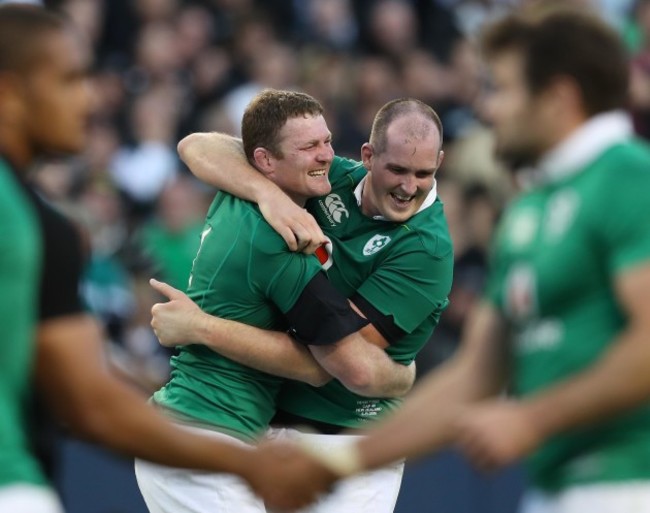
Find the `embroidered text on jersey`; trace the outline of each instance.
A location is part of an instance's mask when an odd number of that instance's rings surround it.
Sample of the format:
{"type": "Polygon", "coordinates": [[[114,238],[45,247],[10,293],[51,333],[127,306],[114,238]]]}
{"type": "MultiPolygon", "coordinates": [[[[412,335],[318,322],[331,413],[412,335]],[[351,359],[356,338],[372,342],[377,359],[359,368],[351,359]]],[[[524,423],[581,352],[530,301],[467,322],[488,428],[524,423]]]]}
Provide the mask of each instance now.
{"type": "Polygon", "coordinates": [[[379,251],[385,247],[391,240],[389,236],[378,234],[368,240],[363,249],[363,256],[369,256],[379,251]]]}

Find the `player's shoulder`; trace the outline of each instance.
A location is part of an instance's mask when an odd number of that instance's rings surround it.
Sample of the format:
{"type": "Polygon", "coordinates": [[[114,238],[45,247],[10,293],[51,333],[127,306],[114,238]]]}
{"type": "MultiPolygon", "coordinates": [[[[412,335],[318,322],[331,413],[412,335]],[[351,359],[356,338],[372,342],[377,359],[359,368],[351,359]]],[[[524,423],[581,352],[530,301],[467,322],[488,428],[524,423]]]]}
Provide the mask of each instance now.
{"type": "Polygon", "coordinates": [[[268,223],[264,218],[258,206],[250,201],[244,200],[224,191],[218,191],[208,210],[206,222],[213,230],[218,230],[222,233],[230,233],[230,238],[235,238],[241,240],[246,239],[253,253],[260,253],[267,255],[289,251],[285,241],[268,223]]]}
{"type": "Polygon", "coordinates": [[[444,213],[443,204],[438,197],[433,204],[423,210],[401,225],[401,246],[407,250],[414,250],[423,251],[428,254],[431,258],[438,260],[449,259],[453,258],[453,246],[447,222],[444,213]]]}
{"type": "Polygon", "coordinates": [[[329,179],[333,189],[341,187],[346,187],[353,188],[366,176],[367,172],[362,162],[343,157],[335,156],[330,167],[329,179]]]}
{"type": "Polygon", "coordinates": [[[632,138],[624,142],[614,145],[607,150],[594,162],[594,166],[602,171],[598,176],[602,179],[607,180],[614,179],[618,176],[637,175],[641,177],[646,176],[650,177],[650,145],[645,141],[638,138],[632,138]]]}
{"type": "Polygon", "coordinates": [[[634,138],[624,141],[609,148],[594,161],[583,177],[585,190],[595,203],[606,202],[610,204],[616,201],[618,195],[626,198],[619,198],[625,201],[641,200],[646,201],[641,191],[647,191],[650,186],[650,145],[644,141],[634,138]]]}

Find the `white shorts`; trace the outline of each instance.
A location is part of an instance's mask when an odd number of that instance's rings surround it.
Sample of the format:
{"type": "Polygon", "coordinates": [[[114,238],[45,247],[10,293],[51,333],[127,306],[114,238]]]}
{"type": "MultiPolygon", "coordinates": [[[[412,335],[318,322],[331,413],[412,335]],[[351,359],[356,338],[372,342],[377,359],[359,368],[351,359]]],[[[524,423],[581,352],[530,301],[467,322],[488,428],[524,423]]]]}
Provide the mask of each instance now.
{"type": "Polygon", "coordinates": [[[64,513],[63,508],[55,492],[48,487],[22,483],[0,487],[0,512],[23,513],[64,513]]]}
{"type": "MultiPolygon", "coordinates": [[[[405,463],[399,462],[381,469],[350,477],[337,483],[332,492],[326,495],[309,507],[303,509],[298,513],[392,513],[395,507],[401,483],[405,463]]],[[[298,440],[302,443],[308,443],[316,449],[326,451],[331,448],[349,444],[361,437],[357,435],[336,435],[308,434],[289,428],[272,428],[266,435],[270,438],[281,440],[298,440]]]]}
{"type": "MultiPolygon", "coordinates": [[[[235,475],[163,466],[136,458],[135,465],[135,472],[140,491],[148,508],[151,513],[266,513],[263,501],[256,495],[244,480],[235,475]]],[[[204,429],[182,426],[188,430],[210,435],[235,445],[247,445],[231,436],[204,429]]]]}
{"type": "Polygon", "coordinates": [[[521,513],[650,513],[650,481],[626,481],[617,483],[601,483],[590,485],[573,486],[557,494],[551,494],[536,490],[532,490],[524,495],[520,509],[521,513]]]}

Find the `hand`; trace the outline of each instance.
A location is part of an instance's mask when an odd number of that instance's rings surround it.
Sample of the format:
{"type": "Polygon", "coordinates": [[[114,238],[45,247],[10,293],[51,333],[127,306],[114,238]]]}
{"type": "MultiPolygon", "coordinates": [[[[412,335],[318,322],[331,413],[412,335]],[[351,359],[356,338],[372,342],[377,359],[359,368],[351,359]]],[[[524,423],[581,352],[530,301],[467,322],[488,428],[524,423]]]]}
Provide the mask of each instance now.
{"type": "Polygon", "coordinates": [[[528,414],[522,403],[510,400],[493,400],[469,408],[459,415],[456,434],[457,444],[464,454],[479,468],[483,470],[492,470],[512,463],[529,454],[542,442],[543,437],[528,414]]]}
{"type": "Polygon", "coordinates": [[[201,317],[205,315],[195,303],[184,293],[165,283],[152,279],[148,282],[158,292],[170,300],[165,303],[156,303],[151,310],[152,317],[151,325],[162,346],[170,347],[192,343],[196,338],[193,334],[195,329],[198,325],[201,317]]]}
{"type": "Polygon", "coordinates": [[[313,216],[295,203],[285,194],[278,189],[269,189],[258,202],[260,210],[265,219],[277,233],[282,236],[291,251],[301,251],[307,254],[313,254],[318,247],[327,240],[313,216]]]}
{"type": "Polygon", "coordinates": [[[261,443],[256,450],[253,467],[245,477],[251,484],[256,493],[264,499],[268,508],[277,511],[291,511],[305,506],[313,502],[323,493],[329,491],[337,477],[314,459],[305,453],[296,445],[284,442],[267,442],[261,443]]]}

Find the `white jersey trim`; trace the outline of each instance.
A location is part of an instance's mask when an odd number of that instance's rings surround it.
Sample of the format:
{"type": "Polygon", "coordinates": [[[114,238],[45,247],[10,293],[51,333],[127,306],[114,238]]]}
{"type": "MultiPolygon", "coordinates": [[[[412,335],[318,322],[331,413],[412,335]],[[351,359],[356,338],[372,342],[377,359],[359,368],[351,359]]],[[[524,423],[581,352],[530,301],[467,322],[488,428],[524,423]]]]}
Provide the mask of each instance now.
{"type": "Polygon", "coordinates": [[[585,166],[594,160],[608,148],[630,138],[633,134],[633,125],[630,117],[625,111],[617,110],[599,114],[591,118],[577,129],[566,139],[543,156],[537,169],[540,179],[544,182],[555,182],[578,172],[585,168],[585,166]]]}

